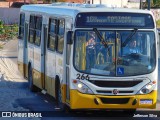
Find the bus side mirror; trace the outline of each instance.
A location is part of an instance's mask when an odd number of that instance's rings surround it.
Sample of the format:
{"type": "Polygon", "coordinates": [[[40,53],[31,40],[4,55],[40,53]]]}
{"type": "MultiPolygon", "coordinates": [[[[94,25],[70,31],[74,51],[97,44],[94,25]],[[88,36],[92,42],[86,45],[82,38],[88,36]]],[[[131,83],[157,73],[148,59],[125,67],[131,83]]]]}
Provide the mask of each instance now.
{"type": "Polygon", "coordinates": [[[72,44],[73,42],[72,37],[73,31],[68,31],[67,34],[67,44],[72,44]]]}

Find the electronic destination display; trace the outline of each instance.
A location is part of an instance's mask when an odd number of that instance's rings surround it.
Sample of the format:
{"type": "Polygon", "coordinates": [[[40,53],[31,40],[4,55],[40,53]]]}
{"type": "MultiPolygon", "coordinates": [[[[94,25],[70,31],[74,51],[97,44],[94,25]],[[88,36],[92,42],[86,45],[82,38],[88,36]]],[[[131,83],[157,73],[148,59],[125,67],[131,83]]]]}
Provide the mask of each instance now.
{"type": "Polygon", "coordinates": [[[76,17],[76,21],[75,26],[79,28],[98,27],[109,27],[114,28],[112,27],[120,28],[118,27],[123,28],[154,28],[154,24],[152,16],[148,14],[131,13],[127,13],[109,12],[96,12],[92,13],[79,13],[76,17]]]}

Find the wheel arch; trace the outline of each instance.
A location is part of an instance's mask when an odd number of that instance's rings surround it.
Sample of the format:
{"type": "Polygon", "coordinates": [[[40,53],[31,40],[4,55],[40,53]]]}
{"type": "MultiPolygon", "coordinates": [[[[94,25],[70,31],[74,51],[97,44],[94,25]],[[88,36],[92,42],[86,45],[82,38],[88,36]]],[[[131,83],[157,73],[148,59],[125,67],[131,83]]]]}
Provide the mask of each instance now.
{"type": "Polygon", "coordinates": [[[55,77],[55,97],[57,100],[58,93],[58,91],[60,88],[59,89],[60,85],[60,78],[57,74],[55,77]]]}
{"type": "Polygon", "coordinates": [[[28,63],[28,71],[31,66],[32,68],[32,62],[30,60],[28,63]]]}

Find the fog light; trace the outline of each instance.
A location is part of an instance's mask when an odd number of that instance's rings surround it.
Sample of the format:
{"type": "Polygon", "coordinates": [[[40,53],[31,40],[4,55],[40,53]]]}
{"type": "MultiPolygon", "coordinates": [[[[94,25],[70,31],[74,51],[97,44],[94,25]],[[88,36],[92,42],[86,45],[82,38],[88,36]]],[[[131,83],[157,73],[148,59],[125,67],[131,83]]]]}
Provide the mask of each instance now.
{"type": "Polygon", "coordinates": [[[143,92],[145,94],[149,92],[149,90],[147,89],[143,89],[141,90],[143,95],[143,92]]]}

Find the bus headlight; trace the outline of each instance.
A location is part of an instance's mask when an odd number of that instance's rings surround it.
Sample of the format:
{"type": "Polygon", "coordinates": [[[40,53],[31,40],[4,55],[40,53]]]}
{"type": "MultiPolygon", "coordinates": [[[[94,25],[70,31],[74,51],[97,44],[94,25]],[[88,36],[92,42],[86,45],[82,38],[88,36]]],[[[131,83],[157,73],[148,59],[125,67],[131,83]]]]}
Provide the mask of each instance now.
{"type": "Polygon", "coordinates": [[[144,86],[137,94],[147,94],[151,92],[153,89],[154,91],[154,89],[156,86],[156,82],[154,81],[152,82],[151,82],[144,86]]]}
{"type": "Polygon", "coordinates": [[[86,85],[81,82],[77,80],[77,82],[73,82],[76,88],[79,92],[89,94],[93,94],[92,90],[86,85]]]}

